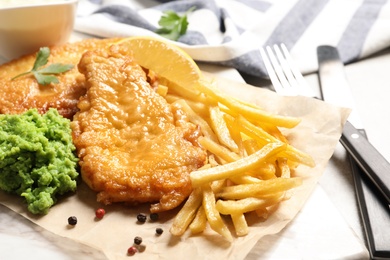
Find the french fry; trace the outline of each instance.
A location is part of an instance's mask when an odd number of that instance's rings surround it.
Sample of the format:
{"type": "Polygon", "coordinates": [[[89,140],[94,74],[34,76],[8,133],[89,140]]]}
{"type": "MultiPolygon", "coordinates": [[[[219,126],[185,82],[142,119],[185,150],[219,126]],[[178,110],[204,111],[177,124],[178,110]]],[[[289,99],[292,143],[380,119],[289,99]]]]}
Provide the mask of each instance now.
{"type": "Polygon", "coordinates": [[[210,226],[213,230],[221,235],[225,238],[230,242],[234,239],[233,238],[229,230],[226,225],[223,221],[216,207],[215,198],[214,194],[210,186],[211,185],[206,185],[202,187],[203,191],[203,200],[202,204],[204,208],[207,219],[210,226]]]}
{"type": "Polygon", "coordinates": [[[256,209],[255,212],[258,217],[264,220],[266,220],[268,218],[269,214],[269,212],[267,208],[258,208],[260,209],[256,209]]]}
{"type": "MultiPolygon", "coordinates": [[[[274,163],[266,162],[256,171],[256,176],[260,179],[264,180],[269,179],[276,178],[276,168],[274,163]]],[[[254,153],[260,149],[260,148],[256,140],[252,139],[248,139],[244,141],[243,140],[243,145],[247,154],[249,155],[254,153]]]]}
{"type": "Polygon", "coordinates": [[[193,187],[198,187],[215,180],[226,179],[235,176],[240,175],[244,172],[254,169],[268,158],[274,155],[279,153],[285,149],[285,144],[279,142],[277,143],[270,143],[264,146],[262,149],[251,155],[234,162],[219,166],[208,169],[200,170],[191,172],[190,176],[192,183],[193,187]]]}
{"type": "Polygon", "coordinates": [[[199,91],[202,92],[218,101],[220,103],[224,105],[231,110],[234,116],[241,114],[245,115],[249,119],[255,121],[261,121],[279,126],[281,127],[292,128],[299,124],[300,120],[299,118],[293,117],[283,116],[272,114],[262,109],[247,105],[234,99],[223,93],[218,89],[210,85],[204,84],[199,84],[198,87],[199,91]]]}
{"type": "Polygon", "coordinates": [[[224,145],[230,149],[231,151],[238,152],[238,147],[237,145],[232,138],[229,130],[224,119],[223,113],[221,111],[218,106],[214,106],[209,108],[209,112],[211,121],[211,125],[218,138],[218,139],[222,145],[224,145]]]}
{"type": "Polygon", "coordinates": [[[164,85],[160,84],[159,84],[156,90],[156,92],[160,95],[164,97],[166,97],[166,96],[168,92],[168,87],[164,85]]]}
{"type": "Polygon", "coordinates": [[[199,207],[199,208],[194,219],[190,225],[189,228],[192,234],[196,234],[200,233],[204,231],[207,225],[207,218],[205,212],[204,207],[199,207]]]}
{"type": "Polygon", "coordinates": [[[190,100],[184,98],[173,94],[167,94],[165,97],[166,100],[171,104],[179,100],[184,100],[191,108],[195,113],[203,118],[205,118],[209,116],[209,109],[208,104],[206,104],[190,100]]]}
{"type": "Polygon", "coordinates": [[[231,218],[236,232],[237,237],[238,236],[244,236],[248,234],[249,230],[247,222],[244,214],[240,213],[241,214],[231,214],[231,218]]]}
{"type": "Polygon", "coordinates": [[[254,177],[246,175],[242,176],[238,176],[230,177],[229,179],[236,184],[252,184],[261,182],[261,179],[254,177]]]}
{"type": "Polygon", "coordinates": [[[277,126],[270,124],[266,123],[258,124],[255,122],[254,124],[263,129],[268,133],[279,140],[283,142],[288,144],[289,143],[287,139],[280,130],[277,126]]]}
{"type": "Polygon", "coordinates": [[[284,178],[290,178],[291,176],[291,174],[290,169],[288,165],[287,160],[286,158],[279,158],[276,160],[276,164],[279,170],[279,177],[284,178]]]}
{"type": "MultiPolygon", "coordinates": [[[[264,145],[270,142],[278,142],[279,140],[271,135],[261,128],[253,124],[246,119],[240,115],[239,119],[241,123],[242,131],[249,136],[259,141],[264,145]]],[[[301,163],[310,167],[314,167],[315,163],[312,157],[307,154],[288,144],[285,152],[284,153],[286,157],[296,162],[301,163]]]]}
{"type": "Polygon", "coordinates": [[[248,139],[243,141],[243,146],[247,154],[249,155],[254,153],[260,149],[260,147],[255,139],[248,139]]]}
{"type": "Polygon", "coordinates": [[[182,100],[178,100],[173,103],[174,106],[177,106],[184,111],[189,118],[190,122],[200,126],[201,130],[204,135],[212,140],[217,140],[217,137],[205,119],[195,113],[191,108],[185,101],[186,100],[180,99],[182,100]]]}
{"type": "Polygon", "coordinates": [[[244,199],[238,200],[218,200],[216,204],[216,208],[221,214],[228,215],[242,214],[271,206],[281,201],[283,197],[279,194],[275,194],[277,195],[264,199],[256,198],[252,197],[248,197],[244,199]]]}
{"type": "Polygon", "coordinates": [[[256,176],[260,179],[262,180],[266,180],[276,178],[276,167],[274,163],[267,162],[260,168],[259,169],[256,176]]]}
{"type": "Polygon", "coordinates": [[[227,180],[225,179],[220,179],[222,180],[217,180],[210,183],[211,188],[214,193],[215,194],[220,192],[226,185],[227,180]]]}
{"type": "MultiPolygon", "coordinates": [[[[255,210],[256,215],[264,221],[275,211],[276,211],[279,205],[277,202],[276,204],[269,206],[265,208],[262,208],[255,210]]],[[[288,199],[284,194],[283,200],[288,199]]]]}
{"type": "Polygon", "coordinates": [[[202,190],[199,188],[195,188],[192,192],[188,198],[186,202],[176,216],[170,229],[170,233],[173,235],[177,236],[181,236],[186,230],[194,218],[199,207],[201,206],[202,202],[202,190]]]}
{"type": "Polygon", "coordinates": [[[219,157],[228,162],[233,162],[238,160],[242,158],[241,157],[227,148],[214,141],[209,138],[203,137],[198,137],[198,142],[207,150],[219,157]]]}
{"type": "Polygon", "coordinates": [[[187,99],[196,100],[202,103],[203,103],[204,97],[200,91],[196,88],[189,88],[186,86],[181,86],[172,82],[169,81],[163,78],[159,78],[159,82],[164,85],[168,87],[168,93],[172,93],[178,95],[187,99]]]}
{"type": "MultiPolygon", "coordinates": [[[[217,157],[213,154],[210,154],[208,157],[208,161],[210,166],[213,167],[219,166],[220,165],[217,161],[215,157],[217,157]]],[[[200,168],[201,169],[204,167],[200,168]]]]}
{"type": "Polygon", "coordinates": [[[258,183],[248,184],[243,184],[231,186],[224,187],[221,191],[216,197],[225,199],[230,200],[242,199],[250,197],[257,197],[268,196],[269,194],[273,194],[283,192],[296,187],[302,184],[302,178],[297,177],[295,178],[277,178],[268,180],[264,180],[258,183]]]}
{"type": "Polygon", "coordinates": [[[242,156],[244,155],[243,142],[242,136],[237,125],[238,123],[239,122],[230,116],[230,115],[223,113],[223,117],[227,127],[230,133],[230,135],[233,140],[237,146],[239,155],[242,156]]]}

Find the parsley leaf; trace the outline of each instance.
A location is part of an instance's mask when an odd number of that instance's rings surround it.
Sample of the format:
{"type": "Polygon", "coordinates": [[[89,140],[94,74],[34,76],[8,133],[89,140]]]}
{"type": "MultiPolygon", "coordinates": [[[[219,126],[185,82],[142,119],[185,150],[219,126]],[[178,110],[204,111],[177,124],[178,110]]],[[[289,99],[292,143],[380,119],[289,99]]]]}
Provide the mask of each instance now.
{"type": "Polygon", "coordinates": [[[39,67],[46,65],[48,61],[48,59],[50,55],[50,49],[47,47],[42,47],[44,48],[40,48],[33,66],[32,71],[35,71],[39,69],[39,67]]]}
{"type": "Polygon", "coordinates": [[[58,78],[52,75],[47,75],[35,72],[33,72],[34,77],[35,77],[39,84],[44,85],[46,85],[52,83],[56,84],[59,83],[58,78]]]}
{"type": "Polygon", "coordinates": [[[59,74],[70,70],[75,66],[71,64],[65,64],[57,63],[51,64],[44,68],[40,68],[48,63],[48,59],[50,55],[50,49],[47,47],[42,47],[38,52],[32,69],[31,70],[20,74],[12,78],[12,80],[28,74],[33,74],[39,84],[46,85],[52,83],[56,84],[59,83],[57,77],[51,74],[59,74]]]}
{"type": "Polygon", "coordinates": [[[51,64],[48,66],[39,70],[40,73],[43,74],[57,74],[65,72],[73,68],[74,67],[72,64],[68,64],[54,63],[55,64],[51,64]]]}
{"type": "Polygon", "coordinates": [[[162,28],[157,29],[156,32],[157,33],[162,36],[168,39],[173,40],[175,41],[179,39],[179,37],[185,34],[187,30],[189,24],[187,18],[188,13],[192,12],[195,8],[196,7],[191,7],[191,8],[187,10],[185,14],[181,16],[176,13],[175,12],[170,10],[164,11],[158,23],[161,27],[162,28]]]}

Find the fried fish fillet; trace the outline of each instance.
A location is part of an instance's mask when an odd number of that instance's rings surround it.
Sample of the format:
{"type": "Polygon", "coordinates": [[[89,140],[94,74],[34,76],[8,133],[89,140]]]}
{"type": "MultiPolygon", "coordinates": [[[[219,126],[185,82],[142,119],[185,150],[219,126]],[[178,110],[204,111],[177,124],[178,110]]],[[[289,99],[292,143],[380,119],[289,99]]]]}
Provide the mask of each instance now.
{"type": "Polygon", "coordinates": [[[88,39],[75,43],[71,43],[61,46],[51,47],[51,54],[49,58],[49,63],[56,63],[71,64],[76,65],[72,70],[57,76],[59,83],[43,86],[38,84],[34,77],[30,75],[11,80],[15,76],[27,71],[31,70],[36,57],[36,53],[24,56],[9,62],[0,66],[0,113],[5,114],[19,114],[31,108],[37,108],[40,113],[45,113],[50,108],[56,108],[59,112],[63,116],[71,119],[77,110],[77,104],[80,96],[85,95],[85,81],[84,76],[78,71],[77,66],[83,53],[90,50],[107,47],[119,39],[88,39]]]}
{"type": "Polygon", "coordinates": [[[79,100],[79,110],[76,114],[72,123],[73,139],[80,159],[81,175],[90,188],[98,192],[97,200],[105,204],[116,202],[140,203],[152,202],[151,211],[156,212],[168,210],[176,207],[191,193],[192,189],[189,173],[204,165],[206,160],[206,151],[197,145],[197,139],[200,134],[200,128],[189,122],[183,112],[167,103],[165,99],[156,93],[147,81],[145,73],[129,56],[130,51],[126,47],[112,46],[109,50],[87,52],[82,58],[79,65],[79,70],[86,76],[87,94],[79,100]]]}

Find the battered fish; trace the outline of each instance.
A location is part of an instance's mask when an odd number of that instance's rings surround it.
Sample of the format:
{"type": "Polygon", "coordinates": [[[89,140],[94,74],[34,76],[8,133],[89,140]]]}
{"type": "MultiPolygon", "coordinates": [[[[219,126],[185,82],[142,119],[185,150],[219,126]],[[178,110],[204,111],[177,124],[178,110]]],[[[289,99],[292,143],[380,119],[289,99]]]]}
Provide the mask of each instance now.
{"type": "Polygon", "coordinates": [[[77,110],[77,104],[80,96],[85,94],[85,77],[78,71],[77,66],[83,53],[90,50],[107,47],[119,39],[106,39],[102,40],[96,39],[88,39],[75,43],[71,43],[61,46],[51,47],[51,54],[49,58],[49,63],[56,63],[71,64],[76,65],[72,70],[57,76],[59,83],[43,86],[38,84],[33,75],[27,75],[23,77],[11,80],[15,76],[27,71],[31,70],[36,57],[36,53],[24,56],[18,59],[9,62],[0,66],[0,113],[7,114],[19,114],[26,111],[31,108],[37,108],[40,113],[45,113],[50,108],[56,108],[60,114],[67,118],[71,119],[77,110]]]}
{"type": "Polygon", "coordinates": [[[105,204],[116,202],[141,203],[152,201],[151,212],[159,212],[175,208],[191,193],[192,189],[189,176],[190,172],[204,165],[206,160],[206,152],[196,144],[201,130],[195,125],[189,122],[183,112],[167,103],[165,99],[157,94],[147,81],[145,73],[129,56],[130,51],[126,47],[112,46],[109,51],[87,52],[80,61],[79,70],[85,75],[87,91],[86,96],[82,97],[78,105],[79,109],[71,125],[73,132],[73,139],[77,149],[80,161],[81,175],[90,188],[98,192],[97,200],[105,204]]]}

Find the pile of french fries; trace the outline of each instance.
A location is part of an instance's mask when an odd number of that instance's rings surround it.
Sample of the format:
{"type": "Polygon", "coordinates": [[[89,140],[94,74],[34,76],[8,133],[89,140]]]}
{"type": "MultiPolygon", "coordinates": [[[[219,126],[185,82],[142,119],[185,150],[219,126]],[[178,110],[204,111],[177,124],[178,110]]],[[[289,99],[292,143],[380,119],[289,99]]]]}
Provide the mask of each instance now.
{"type": "Polygon", "coordinates": [[[197,85],[190,88],[176,85],[168,82],[161,81],[156,91],[161,95],[171,104],[185,112],[191,122],[200,126],[203,136],[198,139],[199,144],[208,151],[208,162],[200,169],[191,173],[193,191],[175,218],[169,233],[179,237],[189,229],[192,234],[200,233],[209,225],[212,229],[231,242],[233,237],[226,223],[230,217],[237,237],[248,235],[248,225],[245,214],[257,214],[259,218],[266,219],[278,205],[282,201],[287,199],[292,195],[288,191],[300,185],[303,180],[299,177],[294,177],[294,169],[299,165],[314,166],[314,162],[311,156],[291,146],[279,128],[293,128],[300,122],[299,118],[290,117],[271,114],[255,105],[244,102],[227,95],[220,90],[211,82],[201,82],[197,85]]]}

